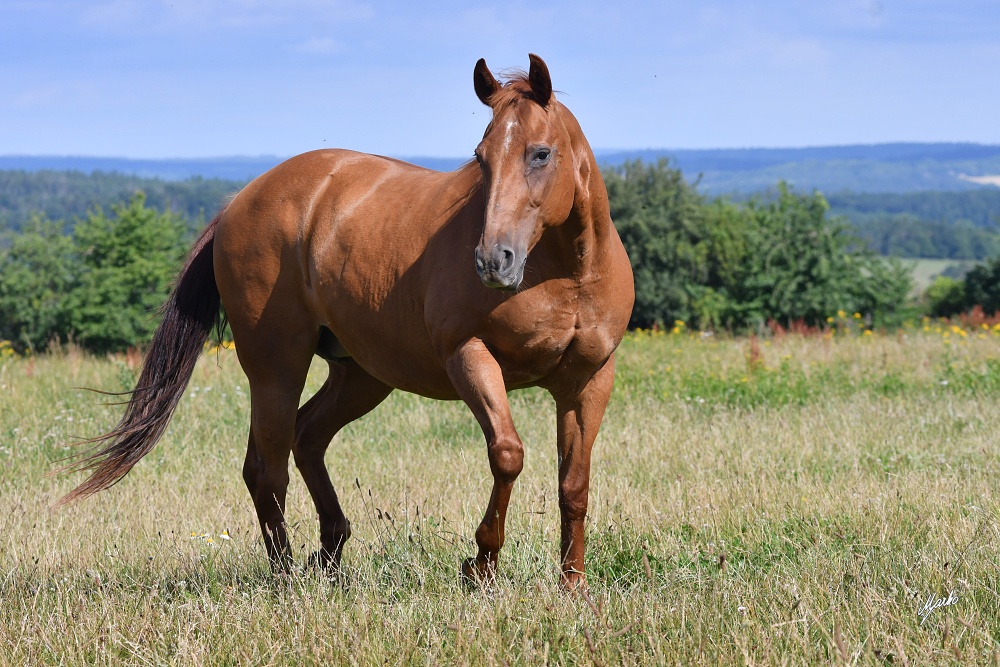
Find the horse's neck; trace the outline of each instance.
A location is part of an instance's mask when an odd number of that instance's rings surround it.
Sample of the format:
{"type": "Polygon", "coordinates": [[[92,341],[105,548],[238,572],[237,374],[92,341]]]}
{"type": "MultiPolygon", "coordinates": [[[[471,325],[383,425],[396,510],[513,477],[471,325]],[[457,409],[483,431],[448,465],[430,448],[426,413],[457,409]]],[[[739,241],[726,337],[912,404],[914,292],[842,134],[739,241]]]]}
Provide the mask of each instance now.
{"type": "Polygon", "coordinates": [[[571,264],[566,268],[579,278],[585,279],[593,274],[595,265],[599,265],[605,259],[612,232],[607,193],[596,162],[588,146],[586,156],[589,172],[583,183],[578,183],[573,206],[569,217],[562,227],[563,234],[562,243],[573,250],[565,256],[565,260],[571,264]]]}

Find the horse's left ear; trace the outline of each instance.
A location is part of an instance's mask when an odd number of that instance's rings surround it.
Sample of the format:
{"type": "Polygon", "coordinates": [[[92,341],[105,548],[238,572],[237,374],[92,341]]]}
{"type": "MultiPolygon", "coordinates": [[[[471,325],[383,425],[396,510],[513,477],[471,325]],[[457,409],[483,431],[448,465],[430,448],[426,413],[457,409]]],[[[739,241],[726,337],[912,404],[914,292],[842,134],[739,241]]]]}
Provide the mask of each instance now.
{"type": "Polygon", "coordinates": [[[477,96],[484,105],[490,106],[490,99],[492,95],[500,89],[500,85],[492,74],[487,66],[484,58],[480,58],[476,64],[474,71],[474,85],[477,96]]]}
{"type": "Polygon", "coordinates": [[[528,76],[528,80],[531,87],[534,99],[544,108],[548,105],[552,95],[552,87],[550,75],[547,67],[543,60],[538,56],[534,54],[529,54],[530,66],[528,76]]]}

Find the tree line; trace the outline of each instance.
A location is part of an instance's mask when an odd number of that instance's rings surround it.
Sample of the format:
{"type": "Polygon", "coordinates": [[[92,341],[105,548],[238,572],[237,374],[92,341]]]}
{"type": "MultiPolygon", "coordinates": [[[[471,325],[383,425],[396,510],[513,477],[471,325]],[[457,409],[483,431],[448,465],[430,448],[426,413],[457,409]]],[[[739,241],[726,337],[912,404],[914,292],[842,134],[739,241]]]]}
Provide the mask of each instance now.
{"type": "Polygon", "coordinates": [[[858,234],[877,253],[889,256],[917,258],[937,258],[963,260],[982,260],[1000,254],[1000,188],[979,188],[955,192],[871,193],[839,193],[828,196],[832,214],[846,217],[858,234]]]}
{"type": "MultiPolygon", "coordinates": [[[[922,309],[934,315],[947,310],[946,303],[966,310],[972,301],[988,306],[981,290],[958,293],[953,283],[946,291],[939,281],[925,303],[915,303],[909,296],[913,282],[901,263],[877,255],[844,219],[831,215],[828,201],[817,192],[801,193],[781,183],[773,191],[742,201],[706,197],[665,160],[652,164],[635,161],[604,171],[613,218],[629,253],[635,276],[636,300],[631,327],[672,327],[677,320],[702,330],[757,331],[772,323],[822,326],[839,311],[861,314],[871,326],[893,326],[922,309]]],[[[96,206],[74,225],[36,212],[16,230],[8,230],[0,245],[0,339],[10,340],[18,350],[42,350],[52,341],[72,341],[100,354],[147,343],[155,326],[155,311],[168,295],[170,283],[204,217],[202,211],[179,213],[163,200],[156,204],[140,192],[107,210],[96,206]]],[[[964,290],[978,279],[974,271],[966,281],[953,281],[964,290]]],[[[1000,285],[1000,264],[994,269],[1000,285]]]]}
{"type": "MultiPolygon", "coordinates": [[[[830,215],[844,218],[856,235],[878,254],[911,258],[937,258],[961,260],[982,260],[1000,254],[1000,188],[980,188],[954,192],[864,193],[842,192],[827,194],[830,215]]],[[[43,214],[49,219],[63,221],[66,232],[71,230],[75,220],[85,217],[94,205],[106,207],[127,200],[137,191],[144,191],[149,207],[181,213],[196,227],[216,210],[224,199],[245,185],[245,181],[197,177],[174,181],[98,171],[87,174],[76,171],[44,170],[29,172],[21,170],[0,170],[0,228],[18,230],[34,215],[43,214]]]]}
{"type": "Polygon", "coordinates": [[[935,278],[924,294],[925,307],[927,314],[936,317],[951,317],[969,312],[978,307],[987,317],[1000,312],[1000,256],[974,266],[968,271],[963,278],[941,275],[935,278]]]}
{"type": "Polygon", "coordinates": [[[0,229],[17,231],[35,217],[41,215],[50,220],[61,221],[65,231],[70,232],[77,219],[85,218],[96,205],[106,208],[129,200],[138,191],[144,192],[146,204],[153,208],[174,212],[183,216],[193,228],[215,213],[227,196],[239,190],[246,182],[196,177],[178,181],[171,181],[113,173],[97,172],[86,174],[76,171],[43,170],[35,172],[16,170],[0,170],[0,229]]]}
{"type": "Polygon", "coordinates": [[[170,210],[162,212],[147,206],[145,194],[135,194],[127,203],[113,206],[110,215],[96,207],[67,234],[63,230],[64,224],[39,215],[31,217],[18,233],[8,233],[7,246],[0,254],[0,339],[9,340],[17,351],[44,350],[49,343],[73,341],[96,353],[119,351],[148,342],[155,328],[155,312],[168,296],[171,283],[192,237],[189,221],[170,210]]]}
{"type": "Polygon", "coordinates": [[[912,284],[909,273],[900,263],[878,257],[852,234],[844,221],[828,216],[828,202],[818,193],[798,193],[780,183],[774,196],[759,195],[739,204],[724,198],[708,199],[663,160],[654,165],[635,161],[605,172],[612,216],[632,261],[637,294],[631,325],[637,327],[664,326],[678,320],[701,329],[756,330],[773,321],[785,324],[798,321],[810,326],[821,325],[838,311],[863,313],[874,323],[890,325],[899,322],[912,284]]]}

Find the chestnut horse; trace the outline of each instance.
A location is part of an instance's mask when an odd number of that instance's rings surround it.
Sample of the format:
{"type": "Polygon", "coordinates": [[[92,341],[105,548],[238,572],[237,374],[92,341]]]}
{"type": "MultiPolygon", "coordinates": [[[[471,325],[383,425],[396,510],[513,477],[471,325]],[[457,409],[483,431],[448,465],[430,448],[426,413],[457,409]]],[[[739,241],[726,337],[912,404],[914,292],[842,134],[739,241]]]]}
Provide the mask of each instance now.
{"type": "Polygon", "coordinates": [[[531,54],[529,72],[499,84],[481,58],[474,69],[475,93],[494,115],[471,161],[452,173],[438,173],[391,159],[340,150],[320,150],[293,157],[249,183],[210,223],[192,249],[164,311],[122,421],[79,463],[93,474],[63,500],[86,496],[115,484],[157,443],[179,400],[207,338],[221,320],[220,298],[251,393],[251,421],[243,476],[253,500],[271,563],[280,569],[291,556],[284,514],[291,453],[319,512],[321,550],[315,555],[324,566],[336,567],[351,531],[324,463],[325,451],[340,428],[374,409],[396,388],[436,399],[462,399],[483,429],[494,486],[483,519],[475,533],[479,554],[462,564],[463,574],[476,581],[493,574],[505,535],[505,518],[513,485],[522,469],[524,448],[513,424],[506,392],[535,385],[549,390],[556,404],[562,584],[572,589],[584,582],[584,522],[587,510],[592,447],[612,390],[615,351],[626,329],[634,299],[631,265],[610,217],[607,192],[593,154],[574,116],[555,98],[546,64],[531,54]],[[329,362],[329,378],[301,408],[299,402],[313,354],[329,362]]]}

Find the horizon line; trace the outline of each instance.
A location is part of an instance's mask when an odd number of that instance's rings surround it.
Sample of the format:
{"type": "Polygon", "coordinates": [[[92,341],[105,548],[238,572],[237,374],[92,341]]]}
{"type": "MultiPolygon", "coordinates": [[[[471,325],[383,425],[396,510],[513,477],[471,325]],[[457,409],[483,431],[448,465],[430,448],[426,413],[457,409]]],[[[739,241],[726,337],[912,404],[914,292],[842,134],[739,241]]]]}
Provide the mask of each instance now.
{"type": "MultiPolygon", "coordinates": [[[[643,152],[711,152],[734,151],[790,151],[799,150],[897,146],[974,146],[986,148],[1000,148],[1000,143],[993,143],[970,141],[886,141],[884,142],[866,142],[835,144],[819,144],[788,146],[727,146],[705,147],[609,147],[592,149],[595,155],[643,152]]],[[[244,154],[221,154],[198,156],[178,156],[138,157],[123,155],[111,155],[60,153],[10,153],[0,155],[0,159],[83,159],[149,161],[199,161],[232,160],[286,159],[298,154],[279,155],[272,153],[244,154]]],[[[415,153],[397,153],[386,156],[404,159],[413,158],[451,160],[463,160],[467,158],[456,155],[438,155],[415,153]]]]}

